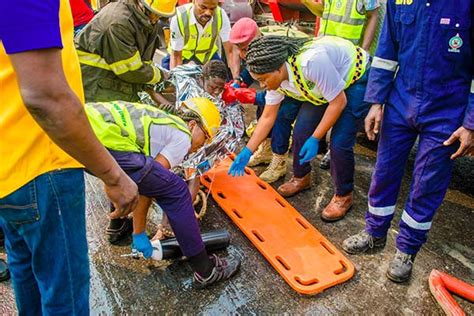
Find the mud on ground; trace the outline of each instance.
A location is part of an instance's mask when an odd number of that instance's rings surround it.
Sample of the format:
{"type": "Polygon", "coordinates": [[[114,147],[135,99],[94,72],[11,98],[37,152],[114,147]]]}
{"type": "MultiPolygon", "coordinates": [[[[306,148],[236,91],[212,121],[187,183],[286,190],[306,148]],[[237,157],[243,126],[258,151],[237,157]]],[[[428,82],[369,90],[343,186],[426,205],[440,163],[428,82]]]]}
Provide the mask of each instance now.
{"type": "MultiPolygon", "coordinates": [[[[442,311],[436,304],[429,291],[427,279],[432,268],[441,270],[474,284],[474,195],[473,184],[474,160],[465,158],[457,161],[450,190],[435,218],[428,242],[416,258],[413,278],[409,284],[401,285],[390,282],[385,276],[385,272],[395,250],[394,242],[403,205],[410,187],[410,176],[405,174],[396,214],[389,236],[386,248],[376,255],[347,256],[355,264],[357,271],[354,277],[348,281],[314,296],[302,296],[291,289],[256,249],[210,198],[208,212],[201,225],[203,231],[224,228],[230,232],[232,243],[227,252],[242,259],[242,268],[239,274],[229,282],[218,285],[210,289],[198,291],[192,288],[190,267],[184,262],[178,261],[154,262],[120,257],[130,251],[130,245],[112,246],[107,243],[104,234],[107,222],[108,203],[102,191],[102,184],[95,178],[87,176],[87,226],[91,263],[91,308],[93,314],[184,314],[270,314],[281,313],[304,314],[338,314],[443,315],[442,311]]],[[[374,146],[360,137],[356,150],[355,205],[344,220],[332,224],[322,223],[319,214],[333,194],[329,172],[320,170],[314,161],[312,189],[287,200],[338,248],[345,238],[363,229],[369,183],[375,160],[374,146]]],[[[14,300],[10,281],[0,284],[0,314],[11,314],[15,312],[14,300]]],[[[457,299],[469,314],[474,314],[474,306],[466,301],[457,299]]],[[[154,234],[154,225],[149,225],[149,232],[154,234]]],[[[274,187],[284,182],[282,178],[274,187]]],[[[290,171],[285,179],[292,177],[290,171]]],[[[4,259],[3,248],[0,255],[4,259]]]]}

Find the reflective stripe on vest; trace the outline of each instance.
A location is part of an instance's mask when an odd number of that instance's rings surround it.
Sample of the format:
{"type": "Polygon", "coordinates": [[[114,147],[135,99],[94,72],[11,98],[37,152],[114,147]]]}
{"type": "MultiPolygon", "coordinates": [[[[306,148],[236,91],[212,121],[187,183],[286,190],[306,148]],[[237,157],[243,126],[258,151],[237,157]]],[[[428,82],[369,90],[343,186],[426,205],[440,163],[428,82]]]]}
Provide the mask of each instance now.
{"type": "Polygon", "coordinates": [[[325,0],[319,35],[329,35],[341,37],[351,41],[355,44],[359,44],[362,34],[366,18],[363,5],[363,0],[325,0]]]}
{"type": "Polygon", "coordinates": [[[86,112],[96,135],[103,145],[111,150],[123,151],[140,152],[150,156],[150,126],[153,124],[170,126],[184,132],[191,138],[190,132],[185,122],[178,117],[172,115],[148,105],[119,101],[108,102],[86,103],[86,112]]]}
{"type": "Polygon", "coordinates": [[[182,52],[183,59],[189,60],[194,57],[204,64],[211,59],[211,57],[219,50],[216,44],[219,33],[222,27],[222,11],[220,7],[217,7],[214,13],[213,20],[210,28],[206,28],[202,35],[198,40],[199,35],[196,23],[193,27],[189,24],[192,12],[192,5],[185,5],[187,6],[178,7],[177,12],[177,19],[179,28],[184,40],[184,46],[182,52]]]}
{"type": "MultiPolygon", "coordinates": [[[[130,71],[134,71],[137,70],[143,66],[143,62],[140,55],[138,50],[132,57],[127,59],[118,61],[111,64],[109,64],[99,55],[79,50],[76,50],[79,58],[79,62],[82,64],[106,70],[111,71],[118,76],[130,71]]],[[[153,68],[154,74],[151,80],[146,84],[154,84],[159,82],[161,78],[161,74],[158,68],[152,66],[153,68]]],[[[151,62],[144,62],[147,64],[151,64],[151,62]]]]}
{"type": "MultiPolygon", "coordinates": [[[[338,40],[337,38],[326,37],[322,38],[316,39],[307,44],[305,49],[297,55],[291,56],[288,60],[289,65],[294,78],[294,84],[301,95],[296,95],[290,91],[283,89],[277,89],[282,93],[290,97],[303,101],[308,101],[318,106],[328,103],[326,99],[322,97],[316,96],[312,90],[315,86],[314,82],[305,79],[301,66],[301,57],[305,50],[321,41],[334,40],[338,40]]],[[[347,89],[351,85],[361,78],[364,73],[365,73],[366,65],[365,55],[363,49],[357,46],[353,46],[353,55],[352,57],[353,63],[347,78],[345,80],[346,84],[344,89],[347,89]]]]}

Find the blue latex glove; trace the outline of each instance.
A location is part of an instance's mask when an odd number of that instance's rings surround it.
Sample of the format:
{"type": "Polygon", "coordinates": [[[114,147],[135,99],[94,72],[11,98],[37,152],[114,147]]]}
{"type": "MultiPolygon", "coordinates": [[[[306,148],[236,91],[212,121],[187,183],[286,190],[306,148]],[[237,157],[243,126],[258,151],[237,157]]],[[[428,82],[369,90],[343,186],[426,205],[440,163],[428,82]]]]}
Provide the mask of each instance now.
{"type": "Polygon", "coordinates": [[[152,254],[153,250],[152,244],[151,243],[148,237],[145,232],[143,232],[139,234],[133,234],[132,237],[133,240],[132,245],[132,249],[136,249],[137,251],[142,253],[145,258],[150,258],[152,254]]]}
{"type": "Polygon", "coordinates": [[[244,174],[244,169],[245,167],[248,163],[252,154],[252,153],[248,147],[245,147],[237,156],[229,169],[228,174],[234,176],[243,176],[244,174]]]}
{"type": "Polygon", "coordinates": [[[231,85],[231,87],[232,87],[236,89],[240,88],[240,84],[239,83],[234,81],[231,85]]]}
{"type": "Polygon", "coordinates": [[[302,164],[310,161],[314,159],[316,156],[318,152],[319,144],[319,140],[312,136],[310,136],[305,142],[300,151],[299,156],[300,158],[299,163],[302,164]]]}

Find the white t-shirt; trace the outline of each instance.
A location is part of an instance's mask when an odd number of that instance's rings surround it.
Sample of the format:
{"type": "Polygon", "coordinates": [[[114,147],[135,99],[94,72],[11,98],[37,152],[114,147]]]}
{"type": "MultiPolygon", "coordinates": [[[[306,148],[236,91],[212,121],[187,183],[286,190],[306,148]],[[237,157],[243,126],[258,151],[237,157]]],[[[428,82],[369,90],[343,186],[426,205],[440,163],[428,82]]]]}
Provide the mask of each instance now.
{"type": "MultiPolygon", "coordinates": [[[[170,45],[172,50],[177,51],[182,51],[185,45],[183,36],[180,31],[177,19],[177,14],[171,19],[170,26],[171,36],[170,41],[170,45]]],[[[191,12],[190,19],[189,23],[190,27],[195,27],[192,25],[196,25],[198,32],[198,37],[197,41],[199,41],[203,34],[206,29],[212,28],[213,16],[204,27],[199,23],[197,21],[192,9],[193,3],[184,5],[186,6],[191,6],[191,12]]],[[[219,34],[220,38],[223,43],[229,41],[230,33],[231,28],[229,19],[225,11],[221,8],[222,16],[222,26],[219,34]]]]}
{"type": "MultiPolygon", "coordinates": [[[[301,67],[304,78],[315,83],[315,87],[312,91],[315,96],[319,97],[323,97],[330,102],[345,88],[349,73],[352,66],[352,45],[349,41],[337,40],[331,40],[334,38],[329,36],[318,40],[319,41],[303,53],[300,59],[302,62],[301,67]]],[[[280,88],[287,90],[298,96],[302,96],[296,87],[294,76],[288,63],[284,62],[289,75],[289,80],[282,81],[280,88]]],[[[265,98],[266,104],[273,105],[279,104],[285,97],[284,93],[274,90],[268,90],[265,98]]]]}
{"type": "Polygon", "coordinates": [[[159,154],[163,155],[168,161],[171,167],[172,168],[182,162],[187,154],[191,146],[191,140],[188,134],[172,126],[153,124],[150,127],[150,152],[152,157],[155,157],[159,154]]]}

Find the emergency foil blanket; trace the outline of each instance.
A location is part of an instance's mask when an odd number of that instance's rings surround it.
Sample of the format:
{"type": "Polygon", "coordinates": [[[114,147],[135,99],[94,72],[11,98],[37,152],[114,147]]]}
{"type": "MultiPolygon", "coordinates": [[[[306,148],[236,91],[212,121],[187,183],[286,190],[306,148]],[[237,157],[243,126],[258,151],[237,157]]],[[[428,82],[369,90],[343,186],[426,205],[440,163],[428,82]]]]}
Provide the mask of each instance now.
{"type": "MultiPolygon", "coordinates": [[[[221,127],[211,143],[205,145],[197,151],[187,156],[184,161],[173,169],[174,173],[183,174],[186,179],[191,179],[204,173],[224,158],[230,153],[237,151],[242,143],[241,141],[245,131],[245,126],[243,113],[243,109],[239,103],[227,105],[219,98],[214,98],[205,91],[199,83],[202,79],[201,75],[202,71],[201,66],[188,64],[179,66],[169,72],[169,79],[154,86],[155,92],[161,92],[171,85],[175,86],[176,96],[175,108],[179,108],[181,102],[187,99],[195,97],[206,97],[215,103],[218,108],[221,115],[221,127]]],[[[141,93],[141,102],[152,105],[156,105],[147,93],[141,93]]]]}

